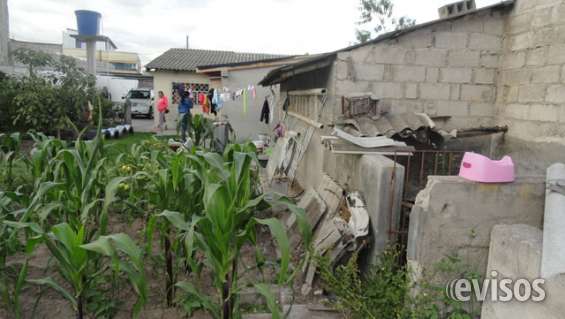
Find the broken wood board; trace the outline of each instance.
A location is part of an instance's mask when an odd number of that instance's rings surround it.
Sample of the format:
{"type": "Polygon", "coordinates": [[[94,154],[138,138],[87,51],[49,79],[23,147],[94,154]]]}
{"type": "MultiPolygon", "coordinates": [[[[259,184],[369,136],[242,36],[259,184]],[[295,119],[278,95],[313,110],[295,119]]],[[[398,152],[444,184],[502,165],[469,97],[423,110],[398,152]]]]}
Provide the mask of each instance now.
{"type": "Polygon", "coordinates": [[[327,206],[327,217],[333,218],[335,215],[339,206],[339,204],[343,197],[343,189],[330,177],[326,174],[323,174],[320,184],[317,190],[320,196],[327,206]]]}
{"type": "MultiPolygon", "coordinates": [[[[326,212],[327,206],[315,189],[309,188],[305,193],[298,203],[297,206],[305,210],[306,219],[311,228],[312,232],[316,229],[325,212],[326,212]]],[[[287,220],[286,227],[289,230],[291,249],[295,251],[302,241],[296,220],[296,214],[291,214],[287,220]]]]}

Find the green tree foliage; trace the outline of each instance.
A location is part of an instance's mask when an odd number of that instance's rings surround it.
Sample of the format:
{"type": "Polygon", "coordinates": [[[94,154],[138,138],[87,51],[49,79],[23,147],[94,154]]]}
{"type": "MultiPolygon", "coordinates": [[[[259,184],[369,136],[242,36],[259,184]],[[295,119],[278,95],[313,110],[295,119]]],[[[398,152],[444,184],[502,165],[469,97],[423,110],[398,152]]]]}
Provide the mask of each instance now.
{"type": "Polygon", "coordinates": [[[111,108],[111,102],[99,97],[100,93],[95,88],[95,78],[81,70],[77,65],[75,59],[66,56],[54,57],[48,54],[27,49],[18,49],[12,53],[16,60],[28,67],[30,75],[18,77],[0,76],[0,130],[5,132],[34,130],[52,134],[58,134],[60,130],[69,128],[68,119],[75,125],[82,128],[90,124],[87,115],[90,111],[88,107],[88,102],[94,103],[100,99],[105,117],[111,108]],[[47,75],[38,73],[38,69],[48,67],[52,71],[47,75]]]}
{"type": "Polygon", "coordinates": [[[403,29],[415,25],[416,21],[406,16],[398,17],[394,16],[394,7],[393,0],[360,0],[359,10],[361,15],[357,24],[361,26],[366,26],[371,29],[356,29],[356,38],[359,43],[365,43],[373,37],[377,35],[391,31],[403,29]]]}

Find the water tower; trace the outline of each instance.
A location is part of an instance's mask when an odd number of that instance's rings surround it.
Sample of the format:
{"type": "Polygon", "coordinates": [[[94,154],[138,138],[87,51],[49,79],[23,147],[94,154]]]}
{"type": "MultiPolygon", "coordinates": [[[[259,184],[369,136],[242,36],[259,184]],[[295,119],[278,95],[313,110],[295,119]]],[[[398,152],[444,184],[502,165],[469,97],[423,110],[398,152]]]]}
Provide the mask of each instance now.
{"type": "Polygon", "coordinates": [[[100,34],[100,30],[101,14],[95,11],[82,10],[75,11],[77,22],[78,35],[72,35],[79,41],[86,43],[87,61],[87,72],[93,75],[96,75],[96,52],[97,42],[105,42],[109,41],[109,38],[100,34]]]}

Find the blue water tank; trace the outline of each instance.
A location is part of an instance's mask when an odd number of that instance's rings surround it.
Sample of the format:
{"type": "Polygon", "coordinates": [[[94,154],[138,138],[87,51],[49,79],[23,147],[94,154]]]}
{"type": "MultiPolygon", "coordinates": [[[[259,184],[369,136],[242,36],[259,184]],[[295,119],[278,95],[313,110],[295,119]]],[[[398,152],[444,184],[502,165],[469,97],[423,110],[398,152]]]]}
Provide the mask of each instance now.
{"type": "Polygon", "coordinates": [[[78,34],[82,36],[94,36],[99,35],[100,31],[100,26],[101,14],[97,12],[93,11],[85,10],[76,10],[75,13],[77,20],[78,34]]]}

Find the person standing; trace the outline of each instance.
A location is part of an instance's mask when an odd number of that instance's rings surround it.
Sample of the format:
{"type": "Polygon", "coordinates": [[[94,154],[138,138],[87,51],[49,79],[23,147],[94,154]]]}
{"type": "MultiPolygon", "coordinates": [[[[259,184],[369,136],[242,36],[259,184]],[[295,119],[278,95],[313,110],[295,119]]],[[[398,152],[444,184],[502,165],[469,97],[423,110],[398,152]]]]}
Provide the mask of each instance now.
{"type": "Polygon", "coordinates": [[[168,107],[169,103],[168,98],[164,95],[163,91],[159,91],[158,94],[157,109],[159,113],[159,123],[158,127],[160,132],[163,133],[166,128],[166,118],[165,114],[168,113],[168,107]]]}
{"type": "Polygon", "coordinates": [[[184,91],[181,100],[178,106],[178,110],[180,121],[181,137],[182,143],[186,142],[187,133],[190,127],[191,119],[191,110],[193,107],[193,102],[189,92],[184,91]]]}

